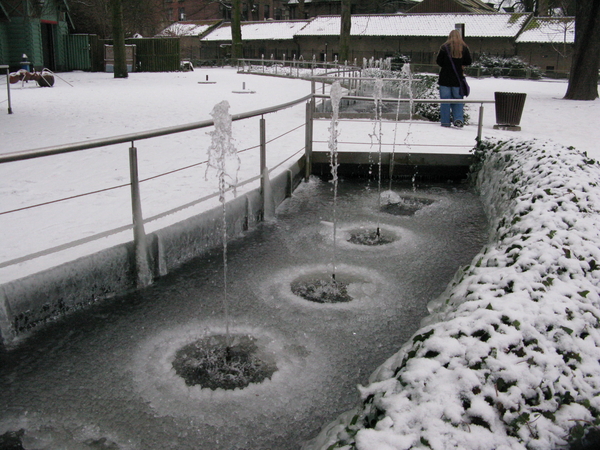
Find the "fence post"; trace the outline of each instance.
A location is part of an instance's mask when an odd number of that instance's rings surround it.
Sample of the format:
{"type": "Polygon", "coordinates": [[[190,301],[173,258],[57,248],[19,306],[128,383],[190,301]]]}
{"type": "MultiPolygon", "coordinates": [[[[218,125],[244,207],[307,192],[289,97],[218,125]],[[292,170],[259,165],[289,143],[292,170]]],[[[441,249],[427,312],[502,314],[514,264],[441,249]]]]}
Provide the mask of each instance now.
{"type": "Polygon", "coordinates": [[[132,211],[133,219],[134,244],[136,279],[137,288],[141,288],[150,285],[152,281],[152,274],[149,267],[146,238],[143,222],[143,218],[141,206],[141,200],[137,159],[137,149],[132,141],[129,151],[130,174],[131,188],[132,211]]]}
{"type": "Polygon", "coordinates": [[[313,97],[306,103],[305,132],[305,181],[308,181],[312,172],[312,155],[313,133],[313,119],[314,97],[313,97]]]}

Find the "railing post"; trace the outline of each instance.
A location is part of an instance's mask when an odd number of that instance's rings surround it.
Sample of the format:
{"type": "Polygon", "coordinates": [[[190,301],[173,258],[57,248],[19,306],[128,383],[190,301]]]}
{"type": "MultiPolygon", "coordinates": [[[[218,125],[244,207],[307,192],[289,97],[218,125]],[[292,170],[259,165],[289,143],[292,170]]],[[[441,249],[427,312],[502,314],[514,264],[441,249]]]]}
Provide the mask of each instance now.
{"type": "Polygon", "coordinates": [[[483,120],[484,112],[484,108],[483,103],[481,103],[479,109],[478,129],[477,138],[476,136],[477,147],[479,147],[481,143],[482,137],[483,120]]]}
{"type": "Polygon", "coordinates": [[[12,114],[11,98],[10,93],[10,69],[8,65],[2,65],[0,68],[5,68],[6,70],[6,74],[7,92],[8,110],[8,114],[12,114]]]}
{"type": "Polygon", "coordinates": [[[312,156],[313,134],[313,119],[314,97],[307,102],[306,107],[305,139],[305,181],[308,181],[312,172],[312,156]]]}
{"type": "Polygon", "coordinates": [[[260,170],[261,178],[260,187],[261,197],[263,208],[263,215],[267,208],[266,202],[267,198],[266,194],[268,172],[266,160],[266,121],[262,115],[259,121],[260,137],[260,170]]]}
{"type": "Polygon", "coordinates": [[[131,188],[132,213],[133,217],[134,245],[135,258],[136,280],[137,287],[140,288],[150,285],[152,281],[152,274],[149,267],[146,239],[143,222],[143,218],[141,206],[141,200],[137,159],[137,149],[132,141],[129,151],[130,174],[131,188]]]}

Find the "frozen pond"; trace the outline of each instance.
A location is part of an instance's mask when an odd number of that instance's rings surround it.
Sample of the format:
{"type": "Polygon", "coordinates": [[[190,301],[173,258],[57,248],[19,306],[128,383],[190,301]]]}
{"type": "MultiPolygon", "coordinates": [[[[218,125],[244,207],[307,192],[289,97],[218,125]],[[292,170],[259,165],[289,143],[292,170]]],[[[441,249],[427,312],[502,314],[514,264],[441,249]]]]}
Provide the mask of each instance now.
{"type": "Polygon", "coordinates": [[[182,346],[213,333],[222,333],[226,323],[223,310],[223,259],[220,251],[201,257],[142,291],[95,306],[42,330],[17,350],[0,356],[0,448],[51,449],[224,449],[297,449],[340,413],[353,407],[358,398],[356,385],[365,382],[372,371],[399,348],[417,328],[429,301],[440,295],[460,265],[468,264],[486,240],[487,224],[478,197],[466,188],[457,185],[418,187],[394,185],[393,195],[424,199],[422,208],[407,214],[392,214],[393,209],[379,211],[377,185],[339,183],[336,263],[338,275],[356,280],[351,286],[352,301],[332,304],[312,303],[293,294],[289,285],[296,279],[331,270],[333,239],[331,219],[332,185],[316,179],[304,184],[278,209],[276,218],[228,245],[228,290],[231,332],[255,337],[257,345],[275,361],[277,370],[270,379],[241,390],[211,390],[185,384],[172,367],[173,356],[182,346]],[[348,241],[351,234],[379,226],[390,242],[380,245],[362,245],[348,241]]]}

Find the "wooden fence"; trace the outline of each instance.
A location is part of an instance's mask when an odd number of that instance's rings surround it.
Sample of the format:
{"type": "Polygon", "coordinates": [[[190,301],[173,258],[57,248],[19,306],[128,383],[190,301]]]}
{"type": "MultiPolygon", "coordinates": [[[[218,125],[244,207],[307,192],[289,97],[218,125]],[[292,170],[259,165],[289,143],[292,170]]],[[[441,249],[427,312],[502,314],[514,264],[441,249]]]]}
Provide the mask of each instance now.
{"type": "MultiPolygon", "coordinates": [[[[180,71],[180,42],[178,38],[134,38],[125,40],[126,45],[135,45],[135,64],[133,71],[151,72],[180,71]]],[[[99,39],[91,34],[89,43],[90,49],[91,65],[88,70],[95,71],[105,71],[105,45],[112,45],[112,40],[107,40],[99,39]]]]}

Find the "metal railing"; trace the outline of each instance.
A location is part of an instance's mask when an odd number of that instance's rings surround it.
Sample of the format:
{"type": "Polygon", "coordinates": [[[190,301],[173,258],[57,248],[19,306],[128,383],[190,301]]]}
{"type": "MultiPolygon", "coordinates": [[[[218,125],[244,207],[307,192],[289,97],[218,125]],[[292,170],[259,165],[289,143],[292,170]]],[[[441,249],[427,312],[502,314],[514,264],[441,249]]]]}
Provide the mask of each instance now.
{"type": "Polygon", "coordinates": [[[237,69],[238,73],[264,74],[297,78],[309,79],[319,75],[331,73],[347,73],[358,77],[362,69],[355,65],[341,64],[337,62],[317,62],[316,60],[288,59],[277,60],[261,58],[262,59],[249,59],[238,59],[237,64],[237,69]]]}
{"type": "MultiPolygon", "coordinates": [[[[478,124],[478,129],[476,139],[477,144],[481,143],[483,124],[484,104],[493,104],[496,100],[470,100],[466,98],[462,99],[434,99],[402,98],[383,98],[377,99],[383,103],[396,103],[394,104],[406,103],[410,106],[408,117],[412,120],[414,116],[414,106],[421,103],[438,104],[454,104],[458,103],[479,105],[478,124]]],[[[348,76],[343,75],[338,77],[337,73],[335,76],[328,75],[316,76],[311,79],[311,91],[315,99],[330,99],[329,95],[325,95],[325,84],[336,81],[349,90],[350,93],[360,89],[360,84],[364,81],[374,82],[372,77],[348,76]],[[317,94],[317,82],[321,82],[321,94],[317,94]]],[[[375,98],[362,96],[348,95],[344,95],[341,100],[369,101],[373,102],[375,98]]],[[[381,82],[402,83],[402,78],[381,78],[381,82]]],[[[413,81],[418,82],[418,80],[413,81]]]]}
{"type": "MultiPolygon", "coordinates": [[[[152,281],[147,258],[145,224],[218,196],[218,191],[185,204],[145,219],[142,215],[140,188],[140,183],[147,180],[140,180],[138,169],[138,157],[136,143],[140,141],[214,126],[214,120],[207,120],[187,124],[99,139],[4,154],[0,154],[0,164],[69,153],[126,143],[129,144],[129,183],[119,185],[120,188],[130,185],[131,195],[132,224],[96,234],[55,247],[0,263],[0,268],[12,265],[124,231],[133,229],[138,287],[146,286],[152,281]]],[[[305,126],[304,147],[275,166],[281,165],[303,151],[306,159],[305,179],[311,174],[311,167],[313,144],[313,126],[316,98],[327,99],[329,95],[316,93],[313,80],[313,92],[303,97],[274,106],[239,114],[232,115],[233,122],[260,116],[260,143],[254,148],[260,148],[260,162],[259,175],[239,183],[238,187],[261,179],[261,193],[264,202],[265,175],[276,168],[268,169],[266,162],[266,150],[265,115],[279,111],[306,102],[305,118],[304,123],[292,130],[305,126]]],[[[456,103],[457,100],[384,98],[380,100],[387,102],[456,103]]],[[[480,103],[478,130],[476,141],[480,143],[483,118],[483,104],[494,101],[470,100],[461,100],[462,103],[480,103]]],[[[53,202],[47,202],[7,211],[0,211],[0,215],[12,213],[26,209],[42,206],[53,202]]],[[[342,99],[369,101],[373,102],[373,98],[356,96],[346,96],[342,99]]],[[[57,199],[57,202],[87,195],[95,192],[57,199]]],[[[171,173],[167,172],[158,176],[171,173]]]]}
{"type": "MultiPolygon", "coordinates": [[[[140,180],[138,170],[138,159],[136,142],[143,140],[210,127],[214,125],[214,120],[206,120],[182,125],[123,135],[56,146],[47,147],[24,151],[0,154],[0,164],[58,155],[126,143],[130,144],[129,149],[129,170],[130,182],[116,187],[130,186],[131,191],[132,225],[121,227],[63,245],[0,263],[0,268],[15,264],[98,239],[133,228],[138,287],[144,286],[150,283],[146,247],[146,235],[144,229],[144,224],[207,200],[219,196],[218,192],[146,219],[142,215],[140,189],[140,180]]],[[[278,105],[230,116],[233,122],[260,116],[260,126],[264,131],[265,123],[264,116],[312,100],[312,94],[278,105]]],[[[242,186],[260,179],[263,184],[265,169],[269,170],[266,166],[266,135],[263,131],[260,135],[260,143],[256,147],[261,149],[259,175],[248,180],[243,181],[237,185],[242,186]]],[[[12,213],[26,209],[74,198],[74,196],[53,201],[7,211],[0,211],[0,215],[12,213]]],[[[97,192],[90,192],[86,194],[92,194],[97,192]]]]}

